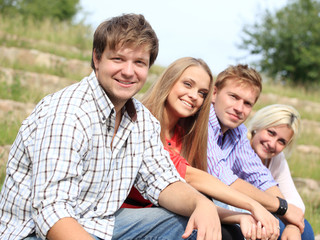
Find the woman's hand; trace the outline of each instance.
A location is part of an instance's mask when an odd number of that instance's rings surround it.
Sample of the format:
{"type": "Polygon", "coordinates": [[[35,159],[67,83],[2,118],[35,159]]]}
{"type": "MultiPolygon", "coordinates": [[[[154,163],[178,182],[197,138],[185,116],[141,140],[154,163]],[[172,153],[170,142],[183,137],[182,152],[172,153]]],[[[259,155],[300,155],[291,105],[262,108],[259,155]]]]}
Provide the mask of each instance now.
{"type": "Polygon", "coordinates": [[[281,239],[282,240],[301,240],[301,233],[299,227],[296,226],[291,224],[288,224],[285,228],[282,234],[281,239]]]}

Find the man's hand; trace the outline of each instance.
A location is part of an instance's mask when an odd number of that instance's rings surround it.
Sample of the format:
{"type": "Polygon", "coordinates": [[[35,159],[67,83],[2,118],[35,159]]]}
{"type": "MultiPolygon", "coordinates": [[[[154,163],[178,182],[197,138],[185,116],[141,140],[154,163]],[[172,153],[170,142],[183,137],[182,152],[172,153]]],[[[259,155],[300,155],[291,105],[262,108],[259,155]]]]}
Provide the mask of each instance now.
{"type": "Polygon", "coordinates": [[[260,204],[256,204],[253,208],[252,210],[252,214],[253,216],[256,220],[261,222],[263,228],[264,227],[265,229],[267,238],[269,239],[273,239],[274,236],[278,234],[278,235],[275,239],[279,236],[279,220],[275,217],[267,210],[261,205],[260,204]]]}
{"type": "Polygon", "coordinates": [[[285,228],[282,234],[281,239],[282,240],[301,240],[301,234],[300,230],[296,225],[288,224],[285,228]]]}
{"type": "Polygon", "coordinates": [[[191,234],[194,229],[197,229],[197,240],[221,240],[221,225],[220,220],[218,216],[217,209],[213,202],[203,195],[196,190],[188,184],[178,181],[173,183],[168,186],[160,193],[159,200],[159,205],[171,211],[184,216],[190,216],[186,229],[182,237],[187,238],[191,234]]]}
{"type": "Polygon", "coordinates": [[[194,229],[197,229],[197,240],[221,240],[222,236],[221,235],[221,225],[219,217],[217,211],[216,206],[211,201],[207,199],[203,199],[197,203],[196,207],[189,219],[185,232],[182,236],[184,239],[190,236],[190,235],[194,229]]]}
{"type": "Polygon", "coordinates": [[[251,215],[247,215],[243,214],[244,215],[240,217],[240,225],[241,231],[245,239],[250,240],[257,240],[255,239],[267,240],[268,238],[266,235],[266,231],[264,227],[263,228],[260,221],[256,222],[256,221],[251,215]]]}
{"type": "Polygon", "coordinates": [[[287,211],[284,216],[280,217],[282,218],[289,223],[290,223],[297,226],[302,234],[304,230],[304,215],[303,211],[299,208],[292,204],[288,204],[288,208],[287,211]]]}

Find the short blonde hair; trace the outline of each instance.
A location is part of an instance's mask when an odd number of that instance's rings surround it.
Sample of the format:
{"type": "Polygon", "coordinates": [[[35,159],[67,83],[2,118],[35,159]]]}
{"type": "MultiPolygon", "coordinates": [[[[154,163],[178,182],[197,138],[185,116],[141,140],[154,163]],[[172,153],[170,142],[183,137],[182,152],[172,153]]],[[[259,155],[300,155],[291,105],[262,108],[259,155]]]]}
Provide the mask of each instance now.
{"type": "Polygon", "coordinates": [[[254,115],[250,120],[247,125],[248,129],[248,138],[251,140],[255,132],[264,129],[280,125],[285,124],[293,130],[293,135],[291,139],[288,143],[284,151],[287,156],[291,155],[292,150],[300,131],[300,123],[301,121],[299,112],[293,107],[289,105],[279,104],[273,104],[260,109],[254,115]]]}
{"type": "Polygon", "coordinates": [[[219,91],[224,88],[227,82],[230,81],[237,83],[240,85],[250,86],[254,88],[256,90],[257,94],[255,101],[258,99],[262,90],[262,78],[260,74],[254,69],[245,64],[239,64],[237,65],[232,65],[227,68],[223,71],[219,73],[216,79],[215,84],[216,89],[219,91]]]}

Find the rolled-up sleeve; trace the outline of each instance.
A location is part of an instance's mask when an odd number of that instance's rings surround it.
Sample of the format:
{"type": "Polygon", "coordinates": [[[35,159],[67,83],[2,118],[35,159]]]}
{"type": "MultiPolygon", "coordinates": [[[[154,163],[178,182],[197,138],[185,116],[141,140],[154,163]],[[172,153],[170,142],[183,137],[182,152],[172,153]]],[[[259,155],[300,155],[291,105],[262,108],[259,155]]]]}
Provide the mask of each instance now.
{"type": "Polygon", "coordinates": [[[148,141],[147,146],[144,151],[144,158],[140,169],[138,175],[137,180],[136,187],[144,197],[148,198],[153,204],[158,205],[158,201],[161,191],[167,187],[168,185],[177,181],[185,181],[180,176],[175,167],[170,159],[169,153],[165,150],[163,145],[160,139],[160,128],[158,123],[154,125],[154,126],[152,135],[148,141]]]}

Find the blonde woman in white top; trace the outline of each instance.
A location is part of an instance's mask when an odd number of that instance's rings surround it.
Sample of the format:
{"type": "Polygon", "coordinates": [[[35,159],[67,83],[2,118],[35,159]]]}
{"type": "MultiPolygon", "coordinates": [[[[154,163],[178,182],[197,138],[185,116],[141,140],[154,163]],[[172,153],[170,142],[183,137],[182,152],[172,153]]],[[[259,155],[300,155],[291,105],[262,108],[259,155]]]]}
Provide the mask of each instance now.
{"type": "MultiPolygon", "coordinates": [[[[256,112],[249,122],[248,125],[248,138],[250,139],[251,145],[264,164],[271,171],[272,175],[279,185],[280,190],[287,202],[295,205],[305,211],[305,206],[294,184],[286,158],[291,152],[294,145],[299,134],[300,128],[300,116],[297,110],[290,105],[274,104],[263,108],[256,112]]],[[[305,222],[305,228],[302,235],[300,231],[295,225],[287,225],[280,228],[284,229],[279,238],[284,239],[300,239],[305,240],[314,239],[314,234],[311,226],[306,219],[305,222]]],[[[283,224],[281,220],[279,224],[283,224]]]]}

